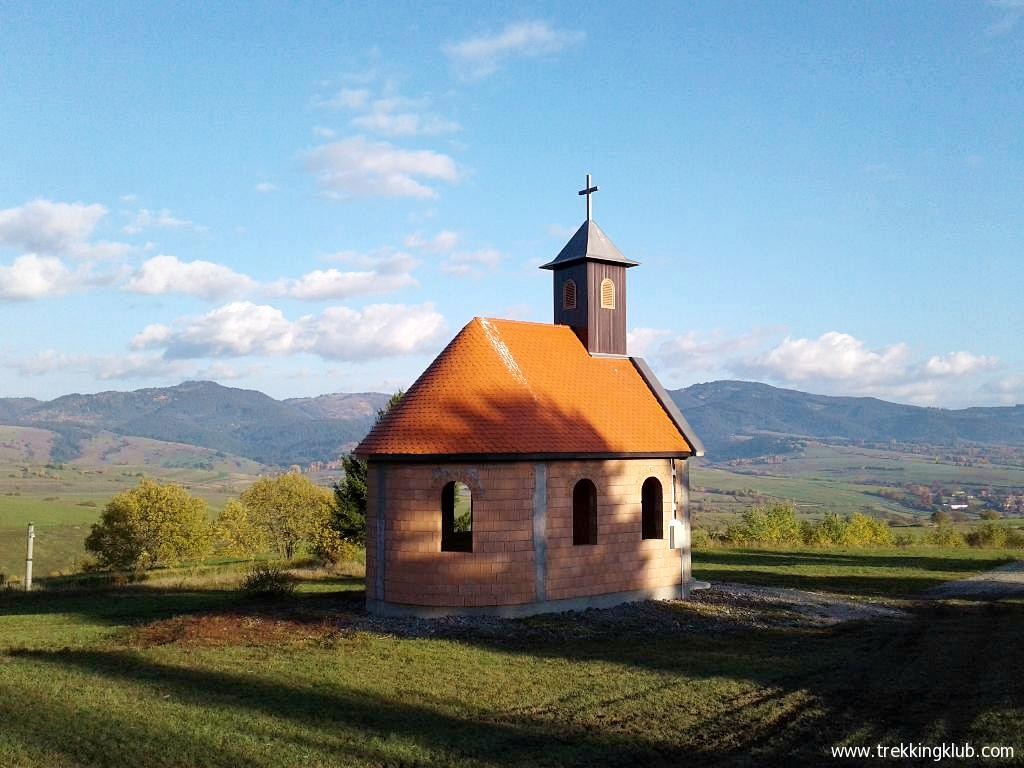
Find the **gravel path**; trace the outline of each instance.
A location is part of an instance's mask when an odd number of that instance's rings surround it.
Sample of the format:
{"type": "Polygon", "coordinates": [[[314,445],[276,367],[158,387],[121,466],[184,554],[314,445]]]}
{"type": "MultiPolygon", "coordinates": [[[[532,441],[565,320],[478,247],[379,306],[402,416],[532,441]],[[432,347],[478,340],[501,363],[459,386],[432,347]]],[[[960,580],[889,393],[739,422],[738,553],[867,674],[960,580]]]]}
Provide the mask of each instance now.
{"type": "Polygon", "coordinates": [[[926,597],[937,599],[972,599],[976,600],[995,599],[1002,599],[1014,597],[1024,597],[1024,560],[1018,560],[995,569],[963,580],[947,582],[924,593],[926,597]]]}
{"type": "Polygon", "coordinates": [[[708,591],[709,596],[721,595],[725,600],[734,601],[745,598],[766,606],[779,608],[802,615],[811,623],[828,625],[857,620],[902,618],[907,614],[899,610],[880,605],[846,600],[832,595],[793,589],[764,587],[727,583],[714,583],[708,591]]]}

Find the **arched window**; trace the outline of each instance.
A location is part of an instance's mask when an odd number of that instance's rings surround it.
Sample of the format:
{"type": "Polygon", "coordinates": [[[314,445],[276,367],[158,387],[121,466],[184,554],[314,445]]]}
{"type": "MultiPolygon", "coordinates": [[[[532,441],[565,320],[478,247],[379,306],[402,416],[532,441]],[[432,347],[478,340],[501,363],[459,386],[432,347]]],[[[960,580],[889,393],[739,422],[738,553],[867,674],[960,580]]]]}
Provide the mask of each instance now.
{"type": "Polygon", "coordinates": [[[576,483],[573,492],[573,545],[592,545],[597,543],[597,492],[594,483],[588,479],[582,479],[576,483]]]}
{"type": "Polygon", "coordinates": [[[615,285],[611,279],[605,277],[600,284],[600,307],[603,309],[616,309],[615,285]]]}
{"type": "Polygon", "coordinates": [[[441,497],[441,510],[442,526],[441,551],[472,552],[472,494],[470,488],[464,483],[452,480],[443,487],[441,497]]]}
{"type": "Polygon", "coordinates": [[[663,539],[663,504],[662,485],[656,477],[649,477],[644,481],[641,492],[642,510],[642,539],[663,539]]]}
{"type": "Polygon", "coordinates": [[[577,290],[575,281],[571,279],[567,279],[563,285],[563,310],[575,310],[577,306],[576,290],[577,290]]]}

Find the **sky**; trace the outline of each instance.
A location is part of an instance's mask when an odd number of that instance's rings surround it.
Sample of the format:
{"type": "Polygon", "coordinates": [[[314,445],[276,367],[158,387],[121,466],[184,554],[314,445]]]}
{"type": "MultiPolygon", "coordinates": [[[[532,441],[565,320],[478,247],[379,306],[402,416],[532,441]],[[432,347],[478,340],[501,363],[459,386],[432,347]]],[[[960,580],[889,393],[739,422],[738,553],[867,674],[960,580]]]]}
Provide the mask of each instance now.
{"type": "Polygon", "coordinates": [[[629,270],[629,353],[644,356],[669,388],[729,377],[809,391],[953,408],[1024,403],[1024,1],[751,3],[80,3],[0,4],[0,396],[56,397],[65,393],[136,389],[202,378],[284,397],[406,388],[474,315],[551,322],[551,273],[536,268],[554,257],[586,216],[580,189],[588,172],[595,178],[594,219],[637,268],[629,270]]]}

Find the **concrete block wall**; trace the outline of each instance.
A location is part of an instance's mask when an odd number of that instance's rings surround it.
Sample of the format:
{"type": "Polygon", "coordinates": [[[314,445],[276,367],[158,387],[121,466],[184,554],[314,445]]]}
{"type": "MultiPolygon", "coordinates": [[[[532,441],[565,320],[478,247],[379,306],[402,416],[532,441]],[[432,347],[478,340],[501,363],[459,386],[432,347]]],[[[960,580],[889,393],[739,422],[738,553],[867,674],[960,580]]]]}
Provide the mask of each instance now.
{"type": "Polygon", "coordinates": [[[550,462],[548,475],[546,598],[553,600],[641,590],[649,590],[681,584],[680,552],[669,548],[669,524],[672,517],[672,475],[670,459],[629,459],[617,460],[550,462]],[[597,488],[597,543],[593,545],[573,545],[572,496],[575,483],[584,478],[592,480],[597,488]],[[662,484],[663,539],[642,539],[641,520],[641,487],[648,477],[656,477],[662,484]]]}
{"type": "MultiPolygon", "coordinates": [[[[371,462],[368,477],[367,598],[392,604],[462,608],[511,605],[589,597],[621,592],[652,591],[681,584],[680,551],[669,549],[669,523],[672,518],[672,472],[670,459],[600,460],[447,464],[371,462]],[[440,502],[443,485],[453,480],[467,483],[473,494],[473,552],[442,552],[440,502]],[[598,502],[598,529],[596,545],[572,545],[572,494],[575,483],[585,477],[596,483],[598,502]],[[662,483],[664,539],[641,539],[641,486],[652,475],[662,483]],[[546,541],[534,541],[535,517],[546,541]],[[547,504],[538,505],[535,493],[539,477],[539,495],[547,504]],[[535,561],[538,549],[544,555],[535,561]]],[[[682,517],[684,495],[682,461],[677,459],[677,497],[682,517]]]]}
{"type": "Polygon", "coordinates": [[[377,537],[378,526],[368,520],[367,598],[402,604],[460,607],[525,603],[535,600],[533,541],[533,513],[534,471],[531,462],[503,462],[486,464],[371,464],[368,511],[373,515],[380,492],[384,491],[384,573],[379,573],[377,537]],[[473,495],[473,552],[441,552],[441,495],[444,485],[452,480],[467,483],[473,495]],[[383,466],[383,473],[371,470],[383,466]],[[382,582],[384,594],[378,594],[382,582]]]}

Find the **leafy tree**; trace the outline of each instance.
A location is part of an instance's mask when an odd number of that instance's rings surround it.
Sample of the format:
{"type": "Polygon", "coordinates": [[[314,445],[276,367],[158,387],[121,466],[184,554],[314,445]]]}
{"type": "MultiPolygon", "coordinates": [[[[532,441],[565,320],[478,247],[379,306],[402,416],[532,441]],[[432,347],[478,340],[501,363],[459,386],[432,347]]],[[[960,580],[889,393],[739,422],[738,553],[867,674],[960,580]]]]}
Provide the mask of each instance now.
{"type": "Polygon", "coordinates": [[[317,486],[307,478],[299,474],[291,473],[272,478],[261,478],[241,494],[240,500],[253,527],[258,530],[282,557],[291,559],[302,544],[316,550],[330,522],[332,507],[332,495],[327,489],[317,486]]]}
{"type": "MultiPolygon", "coordinates": [[[[342,458],[344,478],[334,485],[334,506],[331,526],[342,540],[361,545],[366,543],[367,492],[367,463],[351,454],[342,458]]],[[[404,391],[400,390],[393,394],[384,407],[378,410],[375,425],[381,421],[400,401],[404,395],[404,391]]]]}
{"type": "Polygon", "coordinates": [[[950,513],[944,510],[936,510],[931,516],[931,521],[938,526],[947,526],[953,521],[950,513]]]}
{"type": "Polygon", "coordinates": [[[245,505],[233,499],[228,501],[217,520],[215,527],[215,533],[218,549],[226,555],[251,559],[256,555],[265,552],[269,547],[266,530],[255,522],[245,505]]]}
{"type": "Polygon", "coordinates": [[[936,528],[928,532],[924,538],[926,543],[934,546],[949,547],[955,548],[963,546],[965,542],[963,535],[958,531],[948,522],[943,522],[938,524],[936,528]]]}
{"type": "Polygon", "coordinates": [[[201,560],[210,553],[212,533],[205,501],[188,493],[182,486],[174,484],[160,484],[150,479],[143,479],[136,488],[114,496],[104,509],[100,522],[93,525],[85,543],[86,549],[96,555],[101,565],[116,568],[151,568],[161,565],[170,565],[189,560],[201,560]]]}
{"type": "Polygon", "coordinates": [[[804,543],[801,528],[797,520],[795,508],[792,503],[777,503],[768,505],[758,505],[750,508],[743,512],[739,523],[729,524],[725,536],[729,541],[741,544],[751,543],[775,545],[804,543]]]}
{"type": "Polygon", "coordinates": [[[987,509],[982,512],[980,516],[982,520],[988,521],[992,521],[999,520],[1001,517],[1000,513],[996,510],[991,509],[987,509]]]}

